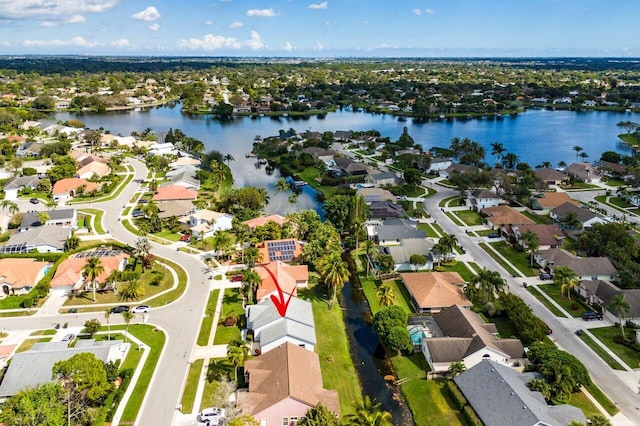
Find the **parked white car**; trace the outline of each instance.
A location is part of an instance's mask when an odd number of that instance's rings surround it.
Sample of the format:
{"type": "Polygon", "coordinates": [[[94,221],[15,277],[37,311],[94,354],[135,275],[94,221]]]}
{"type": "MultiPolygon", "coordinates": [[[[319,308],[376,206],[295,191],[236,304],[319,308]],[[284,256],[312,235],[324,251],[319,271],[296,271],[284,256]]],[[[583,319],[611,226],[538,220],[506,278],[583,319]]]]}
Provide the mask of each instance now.
{"type": "Polygon", "coordinates": [[[150,306],[146,305],[141,305],[131,309],[131,311],[132,313],[137,314],[149,313],[151,309],[150,306]]]}
{"type": "Polygon", "coordinates": [[[203,422],[207,425],[216,426],[223,425],[226,419],[226,413],[224,408],[210,407],[212,408],[206,408],[201,411],[198,416],[198,421],[203,422]]]}

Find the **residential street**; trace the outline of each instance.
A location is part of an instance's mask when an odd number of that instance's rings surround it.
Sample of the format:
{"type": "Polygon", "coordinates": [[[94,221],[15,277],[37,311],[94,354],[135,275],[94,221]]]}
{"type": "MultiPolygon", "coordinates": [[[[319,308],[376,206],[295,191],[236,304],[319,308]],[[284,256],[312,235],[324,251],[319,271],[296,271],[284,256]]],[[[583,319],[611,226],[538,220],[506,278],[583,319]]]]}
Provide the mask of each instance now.
{"type": "Polygon", "coordinates": [[[626,418],[619,413],[612,421],[614,425],[635,425],[640,424],[640,399],[637,386],[640,381],[640,374],[634,370],[633,377],[622,380],[621,374],[630,375],[626,372],[622,373],[615,372],[602,361],[600,357],[590,350],[574,333],[580,327],[570,328],[573,320],[569,319],[563,320],[556,317],[522,286],[522,279],[513,277],[497,262],[468,236],[463,229],[457,226],[444,214],[439,206],[441,200],[457,195],[459,191],[439,187],[437,194],[426,199],[423,203],[424,207],[444,230],[445,232],[456,235],[460,244],[479,266],[498,271],[507,279],[510,291],[519,296],[533,309],[534,313],[544,320],[553,331],[552,338],[560,348],[571,353],[580,359],[589,371],[593,380],[618,406],[626,418]],[[630,380],[636,383],[633,387],[629,384],[630,380]]]}

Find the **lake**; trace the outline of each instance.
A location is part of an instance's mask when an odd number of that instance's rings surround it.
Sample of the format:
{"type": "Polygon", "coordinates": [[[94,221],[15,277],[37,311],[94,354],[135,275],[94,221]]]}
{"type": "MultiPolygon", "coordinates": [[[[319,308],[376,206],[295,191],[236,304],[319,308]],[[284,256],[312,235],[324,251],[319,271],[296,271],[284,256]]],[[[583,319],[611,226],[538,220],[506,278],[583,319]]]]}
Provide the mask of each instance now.
{"type": "Polygon", "coordinates": [[[542,109],[533,109],[514,116],[500,118],[428,120],[400,119],[394,116],[345,110],[330,113],[323,118],[316,116],[300,118],[286,117],[277,118],[265,117],[256,118],[242,117],[224,121],[205,115],[181,114],[180,103],[146,110],[102,113],[56,113],[52,117],[63,122],[73,117],[83,121],[87,127],[94,129],[103,128],[114,134],[128,135],[132,132],[150,128],[159,134],[165,134],[170,128],[182,130],[186,135],[202,140],[207,150],[213,149],[235,156],[231,166],[236,186],[265,186],[272,196],[269,210],[289,211],[319,207],[314,198],[315,191],[307,185],[294,207],[287,202],[288,195],[275,193],[275,182],[279,176],[277,170],[269,177],[263,167],[258,168],[255,159],[245,158],[245,154],[250,152],[256,134],[264,137],[277,135],[279,130],[294,128],[299,134],[305,131],[376,130],[396,141],[406,126],[413,139],[427,150],[433,147],[448,147],[451,139],[455,137],[472,139],[484,146],[487,152],[487,162],[493,164],[490,143],[501,142],[508,153],[512,152],[533,167],[547,160],[555,166],[560,160],[569,163],[576,161],[574,146],[581,146],[588,155],[588,161],[598,160],[602,152],[611,150],[629,154],[631,150],[619,141],[617,135],[622,132],[616,125],[620,121],[640,121],[640,113],[553,111],[542,109]]]}

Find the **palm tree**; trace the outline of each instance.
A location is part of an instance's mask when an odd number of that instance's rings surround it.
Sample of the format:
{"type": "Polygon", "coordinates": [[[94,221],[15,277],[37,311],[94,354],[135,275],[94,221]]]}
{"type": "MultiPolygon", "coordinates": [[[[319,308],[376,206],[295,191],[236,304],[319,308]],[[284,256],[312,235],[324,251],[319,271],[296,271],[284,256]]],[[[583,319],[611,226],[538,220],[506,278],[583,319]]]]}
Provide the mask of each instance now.
{"type": "Polygon", "coordinates": [[[492,150],[491,155],[495,155],[496,157],[496,164],[500,163],[503,155],[506,150],[501,142],[495,142],[490,144],[492,148],[492,150]]]}
{"type": "Polygon", "coordinates": [[[110,317],[111,311],[108,309],[107,308],[104,312],[104,316],[106,321],[108,332],[108,340],[112,340],[110,338],[110,317]]]}
{"type": "Polygon", "coordinates": [[[131,300],[136,300],[144,296],[146,291],[144,285],[138,279],[134,279],[128,281],[126,285],[120,290],[119,295],[120,300],[126,301],[131,300]]]}
{"type": "Polygon", "coordinates": [[[550,400],[551,396],[551,390],[549,385],[546,380],[542,379],[533,379],[527,383],[527,385],[531,391],[536,391],[541,393],[545,400],[550,400]]]}
{"type": "Polygon", "coordinates": [[[345,415],[343,421],[343,426],[391,426],[391,414],[388,412],[380,410],[381,404],[373,400],[371,400],[369,396],[365,396],[364,399],[359,399],[354,402],[354,406],[355,412],[345,415]]]}
{"type": "Polygon", "coordinates": [[[131,321],[134,316],[134,314],[127,310],[122,312],[122,315],[126,325],[125,330],[125,343],[127,342],[128,334],[128,329],[131,321]]]}
{"type": "Polygon", "coordinates": [[[41,225],[45,225],[50,219],[50,215],[45,211],[41,211],[37,213],[38,220],[40,224],[41,225]]]}
{"type": "Polygon", "coordinates": [[[561,168],[565,168],[567,167],[567,163],[564,161],[559,161],[558,163],[558,167],[561,168]]]}
{"type": "Polygon", "coordinates": [[[18,212],[19,212],[19,208],[17,204],[14,202],[4,199],[0,204],[0,205],[3,210],[7,210],[11,215],[13,215],[18,212]]]}
{"type": "Polygon", "coordinates": [[[521,239],[525,242],[527,249],[530,254],[530,266],[533,267],[534,265],[534,255],[540,246],[537,234],[534,233],[531,229],[527,229],[525,233],[521,235],[521,239]]]}
{"type": "Polygon", "coordinates": [[[457,237],[453,234],[445,234],[439,239],[438,243],[442,245],[442,247],[445,251],[444,255],[448,257],[448,256],[453,253],[458,244],[457,237]]]}
{"type": "Polygon", "coordinates": [[[146,237],[141,237],[136,240],[133,250],[134,266],[134,270],[138,260],[142,266],[143,272],[145,268],[145,260],[148,256],[151,249],[151,245],[149,241],[146,237]]]}
{"type": "Polygon", "coordinates": [[[234,366],[234,377],[237,382],[237,371],[238,367],[243,365],[249,355],[249,347],[242,341],[238,340],[234,340],[229,343],[227,347],[227,358],[234,366]]]}
{"type": "Polygon", "coordinates": [[[82,270],[84,276],[88,278],[92,284],[93,294],[93,302],[96,302],[96,287],[97,285],[96,280],[99,275],[104,272],[104,268],[99,257],[94,256],[88,258],[82,270]]]}
{"type": "Polygon", "coordinates": [[[541,164],[542,168],[551,168],[551,163],[549,161],[545,161],[541,164]]]}
{"type": "Polygon", "coordinates": [[[263,263],[263,254],[255,247],[250,247],[246,249],[244,256],[245,263],[249,269],[250,268],[254,267],[256,263],[263,263]]]}
{"type": "Polygon", "coordinates": [[[586,158],[590,157],[589,156],[586,152],[583,151],[579,153],[579,157],[581,158],[583,162],[586,162],[586,158]]]}
{"type": "Polygon", "coordinates": [[[243,284],[243,292],[247,299],[247,304],[255,304],[255,297],[258,286],[263,282],[260,276],[257,272],[253,270],[249,270],[244,273],[242,282],[243,284]]]}
{"type": "Polygon", "coordinates": [[[577,230],[581,229],[582,225],[576,212],[570,211],[563,217],[560,221],[564,226],[566,229],[571,230],[577,230]]]}
{"type": "Polygon", "coordinates": [[[454,378],[461,374],[466,370],[466,366],[463,362],[459,361],[456,361],[451,363],[448,369],[448,372],[451,377],[454,378]]]}
{"type": "Polygon", "coordinates": [[[368,278],[369,274],[369,268],[372,261],[371,257],[374,252],[375,246],[374,242],[368,239],[363,242],[364,250],[366,265],[366,275],[368,278]]]}
{"type": "Polygon", "coordinates": [[[52,199],[50,200],[49,200],[45,203],[45,207],[50,210],[53,210],[58,207],[58,203],[52,199]]]}
{"type": "Polygon", "coordinates": [[[519,161],[519,157],[514,153],[506,153],[502,158],[503,165],[505,169],[514,169],[517,165],[519,161]]]}
{"type": "Polygon", "coordinates": [[[572,148],[576,153],[576,163],[578,160],[578,156],[581,151],[583,151],[583,148],[580,146],[575,146],[572,148]]]}
{"type": "Polygon", "coordinates": [[[336,301],[337,293],[343,286],[345,281],[349,280],[349,273],[347,265],[341,258],[340,253],[332,253],[321,259],[319,263],[320,268],[319,269],[323,280],[332,290],[332,296],[328,307],[331,308],[336,301]]]}
{"type": "Polygon", "coordinates": [[[380,306],[384,307],[393,305],[395,299],[395,295],[393,290],[389,284],[381,284],[378,288],[376,293],[380,306]]]}
{"type": "Polygon", "coordinates": [[[570,300],[570,293],[578,284],[577,274],[567,266],[559,266],[554,269],[553,274],[553,280],[555,284],[559,285],[561,289],[561,293],[567,292],[568,299],[570,300]]]}
{"type": "Polygon", "coordinates": [[[621,332],[624,340],[625,336],[624,325],[622,321],[623,318],[630,313],[631,309],[630,305],[624,298],[624,293],[619,293],[613,296],[608,306],[610,310],[616,313],[621,329],[621,332]]]}
{"type": "Polygon", "coordinates": [[[72,230],[69,236],[66,240],[64,244],[64,250],[67,251],[75,250],[79,245],[80,241],[80,238],[76,235],[74,231],[72,230]]]}
{"type": "Polygon", "coordinates": [[[223,156],[223,161],[226,161],[228,166],[230,166],[230,161],[235,161],[235,158],[230,154],[228,153],[223,156]]]}
{"type": "Polygon", "coordinates": [[[506,282],[497,271],[490,271],[483,267],[471,280],[467,288],[472,287],[468,291],[474,294],[480,294],[483,303],[494,302],[497,298],[499,293],[501,293],[507,285],[506,282]]]}
{"type": "Polygon", "coordinates": [[[280,192],[284,192],[284,193],[288,192],[291,188],[291,187],[290,183],[285,179],[286,178],[280,177],[276,183],[275,188],[275,193],[277,194],[280,192]]]}
{"type": "Polygon", "coordinates": [[[218,229],[212,238],[212,246],[219,256],[221,251],[225,255],[231,244],[231,237],[229,233],[218,229]]]}

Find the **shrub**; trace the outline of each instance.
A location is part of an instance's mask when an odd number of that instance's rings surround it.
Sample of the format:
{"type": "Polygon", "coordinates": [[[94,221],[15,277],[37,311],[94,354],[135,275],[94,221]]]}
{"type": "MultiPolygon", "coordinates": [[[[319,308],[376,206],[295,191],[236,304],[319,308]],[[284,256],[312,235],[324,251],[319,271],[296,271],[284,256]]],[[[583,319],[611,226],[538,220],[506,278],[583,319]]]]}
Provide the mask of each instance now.
{"type": "Polygon", "coordinates": [[[476,426],[483,426],[483,423],[470,405],[468,405],[463,408],[462,412],[469,425],[476,426]]]}
{"type": "Polygon", "coordinates": [[[228,316],[230,317],[225,318],[224,323],[225,326],[230,327],[234,326],[236,325],[238,321],[237,317],[233,316],[228,316]]]}
{"type": "Polygon", "coordinates": [[[453,400],[453,401],[457,409],[462,410],[468,403],[466,399],[453,380],[447,380],[445,388],[453,400]]]}
{"type": "Polygon", "coordinates": [[[36,301],[37,300],[30,296],[30,297],[25,298],[21,303],[21,307],[26,308],[30,308],[36,305],[36,301]]]}

